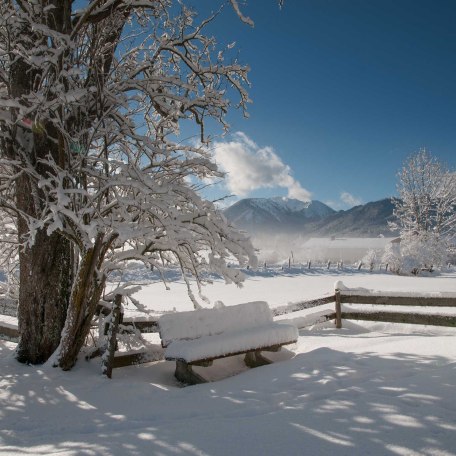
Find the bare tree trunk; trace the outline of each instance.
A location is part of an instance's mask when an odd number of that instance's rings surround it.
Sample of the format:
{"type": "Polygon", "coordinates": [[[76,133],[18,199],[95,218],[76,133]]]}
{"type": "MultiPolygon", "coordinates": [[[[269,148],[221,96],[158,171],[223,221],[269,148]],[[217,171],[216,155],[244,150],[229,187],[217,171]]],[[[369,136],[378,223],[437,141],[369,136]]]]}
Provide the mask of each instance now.
{"type": "Polygon", "coordinates": [[[45,362],[59,346],[61,332],[65,322],[72,280],[72,261],[69,242],[56,233],[49,236],[41,231],[37,235],[34,245],[30,248],[22,249],[20,253],[20,278],[19,309],[18,313],[20,338],[16,356],[18,361],[26,363],[37,364],[45,362]]]}
{"type": "Polygon", "coordinates": [[[98,277],[98,273],[97,268],[100,262],[100,256],[102,248],[102,241],[100,237],[93,248],[89,249],[84,253],[77,272],[71,295],[66,322],[61,338],[60,345],[58,351],[56,364],[64,370],[70,370],[77,361],[77,357],[89,333],[92,320],[101,296],[105,283],[105,277],[98,277]]]}
{"type": "MultiPolygon", "coordinates": [[[[21,362],[35,364],[45,362],[58,346],[61,332],[64,326],[74,272],[74,261],[73,248],[69,240],[56,232],[48,236],[45,230],[39,229],[36,234],[32,246],[22,247],[19,252],[20,272],[19,306],[18,311],[20,341],[17,352],[17,359],[21,362]]],[[[32,182],[30,178],[23,176],[18,179],[16,186],[16,205],[20,211],[33,217],[37,217],[42,209],[42,193],[37,187],[36,182],[32,182]]],[[[37,161],[50,151],[57,155],[58,151],[51,137],[40,141],[35,141],[34,154],[37,161]]],[[[18,220],[19,243],[24,243],[27,239],[29,228],[23,217],[19,215],[18,220]]],[[[36,169],[38,173],[44,175],[49,171],[38,165],[36,169]]]]}

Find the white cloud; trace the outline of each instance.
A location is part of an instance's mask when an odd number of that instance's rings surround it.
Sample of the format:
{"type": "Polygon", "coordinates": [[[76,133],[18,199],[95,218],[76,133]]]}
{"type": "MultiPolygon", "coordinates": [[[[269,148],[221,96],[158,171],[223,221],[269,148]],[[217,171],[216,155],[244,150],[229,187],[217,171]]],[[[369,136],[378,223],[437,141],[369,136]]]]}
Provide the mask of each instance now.
{"type": "Polygon", "coordinates": [[[351,193],[345,192],[340,193],[340,199],[336,201],[330,200],[325,201],[325,204],[337,211],[342,210],[340,209],[346,210],[364,203],[362,199],[352,195],[351,193]]]}
{"type": "Polygon", "coordinates": [[[365,204],[361,198],[356,197],[348,192],[345,191],[340,193],[340,199],[336,201],[332,200],[325,201],[325,205],[326,204],[336,210],[342,210],[340,209],[346,210],[358,205],[365,204]]]}
{"type": "Polygon", "coordinates": [[[363,200],[345,191],[341,193],[340,198],[342,202],[351,207],[363,204],[363,200]]]}
{"type": "Polygon", "coordinates": [[[234,141],[218,142],[214,144],[214,154],[217,163],[222,170],[227,173],[226,182],[229,191],[241,197],[245,197],[251,192],[258,189],[279,187],[288,189],[288,197],[306,201],[311,200],[311,193],[301,186],[299,182],[292,177],[290,167],[284,163],[271,146],[260,147],[244,133],[238,132],[233,135],[234,141]]]}

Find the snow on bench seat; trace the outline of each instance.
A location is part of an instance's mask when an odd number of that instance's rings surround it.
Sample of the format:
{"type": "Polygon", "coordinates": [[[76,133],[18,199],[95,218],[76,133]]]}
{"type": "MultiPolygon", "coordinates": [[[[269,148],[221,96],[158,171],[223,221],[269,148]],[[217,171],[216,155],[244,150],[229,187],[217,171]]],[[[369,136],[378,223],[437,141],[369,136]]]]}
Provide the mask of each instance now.
{"type": "Polygon", "coordinates": [[[204,309],[166,314],[161,316],[159,320],[160,333],[163,347],[167,347],[172,341],[180,339],[189,340],[223,333],[229,331],[233,331],[265,325],[271,322],[273,318],[272,313],[267,303],[263,301],[255,301],[247,303],[213,309],[204,309]]]}
{"type": "Polygon", "coordinates": [[[286,344],[297,341],[297,329],[295,326],[277,323],[272,323],[258,327],[246,329],[212,336],[203,336],[200,338],[192,340],[177,340],[170,343],[165,351],[165,359],[170,360],[181,359],[188,363],[200,360],[209,359],[214,359],[255,350],[286,344]]]}
{"type": "Polygon", "coordinates": [[[267,359],[261,356],[260,351],[276,351],[283,345],[296,342],[298,338],[298,330],[294,325],[273,322],[273,315],[267,303],[261,301],[213,309],[205,309],[167,314],[160,317],[158,324],[163,347],[165,347],[165,360],[176,360],[176,377],[186,383],[200,383],[206,381],[192,370],[191,365],[211,365],[212,360],[242,353],[246,353],[245,361],[248,366],[253,367],[270,363],[267,359]]]}

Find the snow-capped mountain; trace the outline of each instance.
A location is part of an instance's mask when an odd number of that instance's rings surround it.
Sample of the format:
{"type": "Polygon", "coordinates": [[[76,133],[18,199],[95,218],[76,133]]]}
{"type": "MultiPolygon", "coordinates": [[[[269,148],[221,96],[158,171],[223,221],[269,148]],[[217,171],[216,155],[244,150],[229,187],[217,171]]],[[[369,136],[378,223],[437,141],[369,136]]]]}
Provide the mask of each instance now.
{"type": "Polygon", "coordinates": [[[262,234],[299,234],[303,236],[329,236],[336,235],[374,237],[380,235],[389,235],[393,234],[388,227],[388,220],[392,219],[393,207],[390,198],[357,206],[345,211],[336,211],[319,201],[304,202],[293,199],[278,197],[273,198],[250,198],[241,200],[224,210],[224,214],[231,223],[253,235],[262,234]]]}
{"type": "Polygon", "coordinates": [[[325,218],[318,223],[314,227],[310,227],[314,233],[320,236],[328,236],[339,235],[355,237],[376,237],[380,235],[389,236],[397,235],[399,233],[391,231],[387,223],[393,219],[393,212],[394,206],[390,198],[381,200],[360,205],[344,211],[340,211],[325,218]]]}
{"type": "Polygon", "coordinates": [[[272,198],[250,198],[241,200],[231,206],[224,211],[224,215],[236,226],[249,232],[267,232],[279,230],[286,232],[299,230],[304,222],[314,221],[315,222],[323,218],[336,213],[332,208],[318,201],[303,202],[298,200],[283,197],[276,197],[272,198]]]}

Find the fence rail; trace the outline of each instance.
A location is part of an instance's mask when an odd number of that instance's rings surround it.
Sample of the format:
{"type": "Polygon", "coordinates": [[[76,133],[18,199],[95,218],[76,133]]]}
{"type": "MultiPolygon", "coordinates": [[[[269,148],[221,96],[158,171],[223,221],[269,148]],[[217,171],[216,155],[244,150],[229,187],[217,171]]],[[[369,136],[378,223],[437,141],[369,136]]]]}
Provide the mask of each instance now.
{"type": "Polygon", "coordinates": [[[449,307],[456,307],[456,298],[431,296],[409,296],[379,295],[354,295],[350,294],[344,295],[342,290],[340,293],[341,303],[360,304],[385,305],[402,306],[449,307]]]}
{"type": "MultiPolygon", "coordinates": [[[[398,312],[365,310],[355,311],[351,309],[343,309],[343,304],[366,304],[375,306],[442,307],[456,308],[456,297],[451,296],[397,295],[385,293],[361,294],[356,294],[356,290],[340,290],[336,289],[334,294],[315,299],[290,304],[271,309],[275,317],[293,313],[331,303],[335,303],[335,312],[328,310],[328,314],[319,314],[313,321],[311,317],[303,319],[303,324],[297,327],[304,327],[334,319],[337,328],[342,328],[342,319],[351,320],[376,321],[399,323],[456,327],[456,315],[426,313],[398,312]]],[[[146,320],[138,320],[125,318],[122,322],[123,325],[133,325],[142,333],[151,333],[158,332],[158,315],[155,319],[150,317],[146,320]]],[[[0,298],[0,314],[12,316],[17,316],[17,302],[11,299],[0,298]]],[[[0,323],[0,338],[16,339],[20,336],[17,327],[4,323],[0,323]]],[[[110,309],[106,309],[109,314],[110,309]]]]}
{"type": "Polygon", "coordinates": [[[410,313],[388,312],[384,311],[380,312],[358,312],[342,311],[341,316],[342,319],[351,320],[376,321],[396,323],[416,324],[423,325],[441,326],[452,327],[456,327],[456,316],[437,314],[414,314],[410,313]]]}
{"type": "MultiPolygon", "coordinates": [[[[4,315],[10,317],[17,317],[17,308],[18,304],[16,300],[2,296],[0,299],[0,315],[4,315]]],[[[15,341],[17,341],[19,337],[19,332],[17,326],[3,322],[0,322],[0,339],[5,339],[15,341]]]]}
{"type": "Polygon", "coordinates": [[[341,304],[366,304],[376,306],[432,307],[439,307],[456,308],[456,296],[441,296],[409,295],[409,296],[389,294],[381,294],[377,292],[373,294],[357,294],[353,291],[348,291],[336,289],[335,294],[336,324],[337,329],[342,327],[342,319],[352,320],[375,321],[440,326],[456,327],[456,315],[447,315],[440,313],[416,313],[401,311],[365,311],[344,310],[341,304]]]}
{"type": "Polygon", "coordinates": [[[311,308],[319,306],[326,304],[335,302],[335,295],[331,295],[306,301],[301,301],[296,303],[292,303],[287,305],[274,308],[272,310],[274,316],[278,316],[311,308]]]}
{"type": "Polygon", "coordinates": [[[17,327],[3,323],[0,322],[0,339],[4,339],[8,340],[17,341],[19,337],[19,331],[17,327]]]}
{"type": "Polygon", "coordinates": [[[15,317],[17,317],[17,312],[18,302],[12,298],[0,297],[0,314],[15,317]]]}

